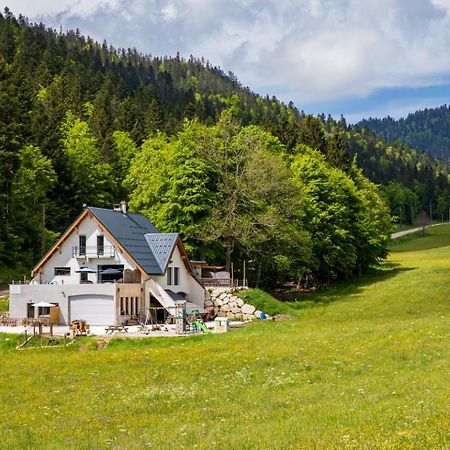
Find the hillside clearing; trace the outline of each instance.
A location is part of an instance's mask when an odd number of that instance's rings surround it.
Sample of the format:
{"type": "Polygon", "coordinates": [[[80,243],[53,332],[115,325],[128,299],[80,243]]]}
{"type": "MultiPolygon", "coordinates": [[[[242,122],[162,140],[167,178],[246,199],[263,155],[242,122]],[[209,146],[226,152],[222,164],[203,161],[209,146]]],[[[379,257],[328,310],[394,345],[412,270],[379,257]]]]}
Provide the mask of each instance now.
{"type": "Polygon", "coordinates": [[[447,448],[449,420],[448,400],[450,231],[449,225],[428,230],[426,236],[397,242],[387,264],[379,271],[362,279],[315,294],[313,298],[319,305],[300,309],[293,303],[289,310],[296,310],[296,319],[282,322],[262,321],[244,329],[223,335],[132,341],[115,339],[104,349],[96,350],[96,343],[88,338],[82,346],[65,349],[47,349],[19,352],[13,350],[14,338],[0,335],[1,371],[3,378],[0,388],[0,431],[5,448],[249,448],[447,448]]]}

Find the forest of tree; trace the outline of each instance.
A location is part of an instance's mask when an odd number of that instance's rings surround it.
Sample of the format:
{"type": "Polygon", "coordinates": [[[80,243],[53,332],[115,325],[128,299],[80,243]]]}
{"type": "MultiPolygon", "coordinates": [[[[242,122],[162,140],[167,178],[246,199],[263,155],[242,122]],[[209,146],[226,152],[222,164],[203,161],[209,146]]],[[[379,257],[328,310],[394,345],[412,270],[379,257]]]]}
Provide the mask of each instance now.
{"type": "Polygon", "coordinates": [[[388,116],[381,119],[371,118],[359,122],[358,126],[371,129],[377,134],[385,138],[388,143],[398,141],[418,149],[429,152],[435,157],[443,161],[450,161],[450,106],[444,105],[437,108],[429,108],[411,113],[407,117],[396,120],[388,116]]]}
{"type": "Polygon", "coordinates": [[[180,232],[192,256],[222,263],[247,259],[255,261],[254,282],[291,281],[311,285],[362,272],[385,256],[391,213],[403,222],[412,222],[422,209],[447,216],[450,197],[446,164],[397,142],[389,145],[371,131],[347,126],[344,117],[337,121],[325,116],[314,117],[270,97],[260,97],[241,85],[233,74],[227,74],[202,59],[143,55],[134,49],[116,49],[81,36],[78,31],[59,32],[14,16],[6,9],[0,20],[0,266],[18,266],[28,271],[44,251],[81,211],[83,203],[108,208],[121,200],[128,200],[132,209],[146,214],[162,231],[180,232]]]}

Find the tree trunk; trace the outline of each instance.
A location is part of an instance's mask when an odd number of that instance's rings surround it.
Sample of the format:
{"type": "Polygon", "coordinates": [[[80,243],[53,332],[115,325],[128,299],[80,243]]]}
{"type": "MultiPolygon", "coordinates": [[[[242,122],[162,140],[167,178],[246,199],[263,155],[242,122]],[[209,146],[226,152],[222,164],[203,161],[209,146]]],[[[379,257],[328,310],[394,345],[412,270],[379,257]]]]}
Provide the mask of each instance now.
{"type": "Polygon", "coordinates": [[[234,239],[230,238],[226,240],[226,259],[225,270],[228,272],[232,271],[231,270],[231,257],[234,246],[234,239]]]}
{"type": "Polygon", "coordinates": [[[258,261],[257,270],[255,283],[255,287],[258,288],[260,283],[261,278],[262,266],[262,261],[260,260],[258,261]]]}
{"type": "Polygon", "coordinates": [[[46,222],[46,207],[45,202],[41,204],[42,209],[41,222],[41,257],[43,257],[45,253],[46,247],[46,232],[45,228],[46,222]]]}

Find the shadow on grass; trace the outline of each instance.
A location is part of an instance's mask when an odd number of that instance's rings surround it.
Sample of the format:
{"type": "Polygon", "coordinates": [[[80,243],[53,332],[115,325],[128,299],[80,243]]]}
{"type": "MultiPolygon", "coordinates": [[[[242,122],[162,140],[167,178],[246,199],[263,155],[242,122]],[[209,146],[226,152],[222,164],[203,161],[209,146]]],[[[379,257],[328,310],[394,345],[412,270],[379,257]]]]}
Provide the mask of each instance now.
{"type": "Polygon", "coordinates": [[[360,277],[354,277],[348,280],[339,281],[330,286],[319,288],[315,292],[308,294],[297,294],[293,293],[289,298],[285,297],[282,301],[286,303],[291,307],[295,309],[302,309],[317,305],[323,306],[342,298],[358,294],[364,291],[364,289],[373,284],[388,280],[404,272],[414,270],[417,268],[410,268],[400,267],[400,263],[390,262],[385,262],[381,268],[375,268],[366,274],[360,277]]]}

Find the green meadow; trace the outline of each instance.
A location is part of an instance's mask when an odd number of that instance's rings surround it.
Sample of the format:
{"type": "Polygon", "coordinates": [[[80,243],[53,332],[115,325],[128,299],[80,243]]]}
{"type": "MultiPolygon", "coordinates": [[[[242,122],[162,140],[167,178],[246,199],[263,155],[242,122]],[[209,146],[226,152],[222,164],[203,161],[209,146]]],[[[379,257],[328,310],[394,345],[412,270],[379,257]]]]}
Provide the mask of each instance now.
{"type": "MultiPolygon", "coordinates": [[[[0,447],[9,449],[98,448],[130,449],[145,448],[251,449],[328,448],[387,449],[449,448],[449,430],[450,226],[441,226],[394,243],[390,257],[383,267],[366,276],[281,305],[280,310],[293,316],[291,320],[277,322],[262,321],[226,334],[167,339],[113,340],[105,347],[90,337],[67,348],[15,350],[16,337],[0,334],[0,447]]],[[[247,294],[276,311],[277,301],[255,291],[247,294]]]]}

